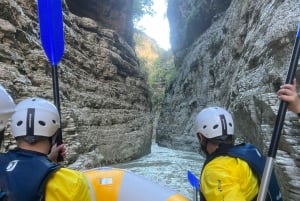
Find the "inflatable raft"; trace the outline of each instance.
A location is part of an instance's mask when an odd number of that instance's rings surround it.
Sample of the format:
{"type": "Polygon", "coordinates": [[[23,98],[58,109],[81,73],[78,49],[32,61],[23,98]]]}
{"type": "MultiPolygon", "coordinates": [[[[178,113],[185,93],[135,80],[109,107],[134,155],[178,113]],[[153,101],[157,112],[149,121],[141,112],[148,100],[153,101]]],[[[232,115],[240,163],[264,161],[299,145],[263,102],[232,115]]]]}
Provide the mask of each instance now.
{"type": "Polygon", "coordinates": [[[88,179],[90,185],[94,195],[94,200],[99,201],[188,201],[190,200],[181,194],[174,191],[160,184],[154,182],[142,176],[135,174],[131,171],[122,169],[114,168],[97,168],[84,171],[84,173],[88,179]]]}

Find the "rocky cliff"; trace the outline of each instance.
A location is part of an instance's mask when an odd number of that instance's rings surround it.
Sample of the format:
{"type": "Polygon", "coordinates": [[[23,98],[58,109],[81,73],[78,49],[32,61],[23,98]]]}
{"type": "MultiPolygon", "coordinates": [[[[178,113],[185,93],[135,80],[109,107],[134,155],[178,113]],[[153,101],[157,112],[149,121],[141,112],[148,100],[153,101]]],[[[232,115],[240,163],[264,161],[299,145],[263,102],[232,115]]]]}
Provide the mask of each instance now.
{"type": "MultiPolygon", "coordinates": [[[[128,160],[140,157],[150,152],[152,129],[151,104],[149,94],[144,75],[140,71],[138,60],[132,46],[132,32],[128,31],[132,29],[131,16],[131,11],[124,13],[124,7],[115,7],[121,2],[124,6],[124,1],[98,1],[92,8],[106,11],[108,12],[98,12],[96,17],[86,15],[86,6],[80,14],[73,4],[80,1],[69,2],[63,6],[64,14],[65,50],[64,56],[58,66],[63,130],[63,137],[68,149],[68,157],[65,163],[78,169],[84,169],[128,160]],[[122,16],[118,18],[109,18],[113,16],[122,16]],[[106,9],[100,6],[105,5],[106,9]]],[[[0,83],[9,91],[17,103],[25,97],[37,96],[53,100],[51,67],[43,51],[39,37],[39,28],[35,1],[27,0],[0,0],[0,83]]],[[[14,140],[8,136],[8,131],[4,145],[6,149],[14,146],[14,140]]],[[[131,6],[130,1],[126,1],[125,9],[131,6]]]]}
{"type": "Polygon", "coordinates": [[[78,0],[65,0],[71,12],[79,16],[83,17],[87,17],[92,19],[100,23],[102,28],[103,27],[111,29],[115,31],[126,40],[128,44],[132,45],[133,43],[132,39],[133,31],[132,8],[133,10],[133,0],[84,0],[86,1],[78,0]]]}
{"type": "MultiPolygon", "coordinates": [[[[170,21],[172,49],[175,57],[175,65],[179,72],[167,90],[158,122],[156,139],[159,145],[178,149],[197,150],[198,146],[195,134],[194,121],[195,114],[205,107],[213,105],[223,106],[231,111],[235,120],[235,133],[239,139],[256,144],[266,153],[268,149],[279,105],[276,92],[285,81],[290,61],[297,28],[300,17],[300,2],[296,0],[284,1],[280,0],[270,1],[234,0],[230,1],[216,0],[208,0],[204,1],[196,0],[178,1],[168,0],[168,17],[170,21]]],[[[286,115],[285,122],[276,158],[275,170],[281,182],[284,200],[300,200],[300,188],[299,184],[300,172],[299,156],[300,152],[298,148],[300,142],[299,127],[296,115],[289,112],[286,115]]],[[[300,78],[299,71],[297,73],[298,86],[300,78]]]]}

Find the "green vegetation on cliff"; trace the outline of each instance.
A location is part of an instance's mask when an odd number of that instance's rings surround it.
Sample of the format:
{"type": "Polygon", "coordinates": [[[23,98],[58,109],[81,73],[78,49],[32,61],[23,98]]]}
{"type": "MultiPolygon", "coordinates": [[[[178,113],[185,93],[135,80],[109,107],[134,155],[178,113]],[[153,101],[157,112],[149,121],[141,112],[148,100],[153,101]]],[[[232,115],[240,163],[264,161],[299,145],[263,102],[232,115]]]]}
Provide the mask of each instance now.
{"type": "Polygon", "coordinates": [[[154,12],[152,7],[153,5],[153,1],[151,0],[134,0],[133,3],[133,17],[134,21],[139,21],[143,16],[148,15],[153,15],[154,12]]]}
{"type": "Polygon", "coordinates": [[[147,83],[151,92],[151,98],[154,111],[158,111],[164,96],[165,88],[170,84],[171,80],[175,77],[176,73],[174,66],[172,52],[161,49],[154,40],[150,38],[141,31],[135,29],[134,37],[135,45],[135,49],[137,56],[139,60],[142,71],[146,74],[147,79],[147,83]]]}

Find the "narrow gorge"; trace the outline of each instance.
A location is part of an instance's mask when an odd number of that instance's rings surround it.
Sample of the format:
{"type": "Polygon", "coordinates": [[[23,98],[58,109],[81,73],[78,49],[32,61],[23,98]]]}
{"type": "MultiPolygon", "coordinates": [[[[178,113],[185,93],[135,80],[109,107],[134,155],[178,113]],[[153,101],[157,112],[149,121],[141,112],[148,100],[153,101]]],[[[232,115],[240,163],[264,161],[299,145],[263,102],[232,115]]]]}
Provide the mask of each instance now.
{"type": "MultiPolygon", "coordinates": [[[[69,154],[64,164],[77,169],[85,169],[132,160],[150,154],[154,128],[158,145],[174,149],[197,151],[198,145],[194,130],[194,117],[202,108],[212,105],[227,107],[234,115],[237,140],[251,142],[267,153],[279,105],[276,92],[285,81],[290,61],[300,16],[300,2],[296,0],[265,0],[261,1],[241,0],[169,0],[167,13],[170,24],[171,46],[177,75],[166,89],[157,125],[153,125],[153,115],[151,97],[146,75],[142,72],[135,49],[133,20],[133,0],[63,0],[65,44],[65,50],[63,58],[58,67],[64,142],[67,144],[69,154]]],[[[37,96],[53,100],[52,87],[51,67],[42,48],[40,40],[36,3],[31,0],[0,0],[0,83],[9,91],[16,102],[28,97],[37,96]]],[[[280,179],[284,200],[295,201],[300,200],[300,165],[299,161],[300,125],[295,114],[287,112],[276,159],[275,170],[280,179]]],[[[14,140],[9,136],[9,127],[1,152],[14,147],[14,140]]],[[[299,68],[295,74],[300,86],[299,68]]]]}

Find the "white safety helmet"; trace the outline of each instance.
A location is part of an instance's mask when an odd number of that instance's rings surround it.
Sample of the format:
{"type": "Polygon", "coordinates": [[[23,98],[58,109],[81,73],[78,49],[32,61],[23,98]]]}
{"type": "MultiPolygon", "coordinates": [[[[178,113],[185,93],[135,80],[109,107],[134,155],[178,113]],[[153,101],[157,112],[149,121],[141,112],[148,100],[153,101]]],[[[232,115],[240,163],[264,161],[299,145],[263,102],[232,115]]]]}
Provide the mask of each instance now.
{"type": "Polygon", "coordinates": [[[229,112],[228,112],[224,109],[220,107],[210,107],[205,109],[204,109],[200,112],[198,114],[196,118],[196,133],[200,133],[204,136],[209,139],[222,136],[234,135],[234,125],[232,117],[229,112]]]}
{"type": "Polygon", "coordinates": [[[18,103],[15,109],[15,113],[12,116],[11,128],[12,134],[15,138],[23,136],[35,136],[52,137],[55,133],[60,127],[60,118],[59,113],[55,105],[44,99],[40,98],[28,98],[18,103]]]}
{"type": "Polygon", "coordinates": [[[0,131],[2,131],[5,127],[8,120],[11,116],[15,109],[15,104],[12,98],[11,97],[4,88],[0,85],[0,131]]]}

